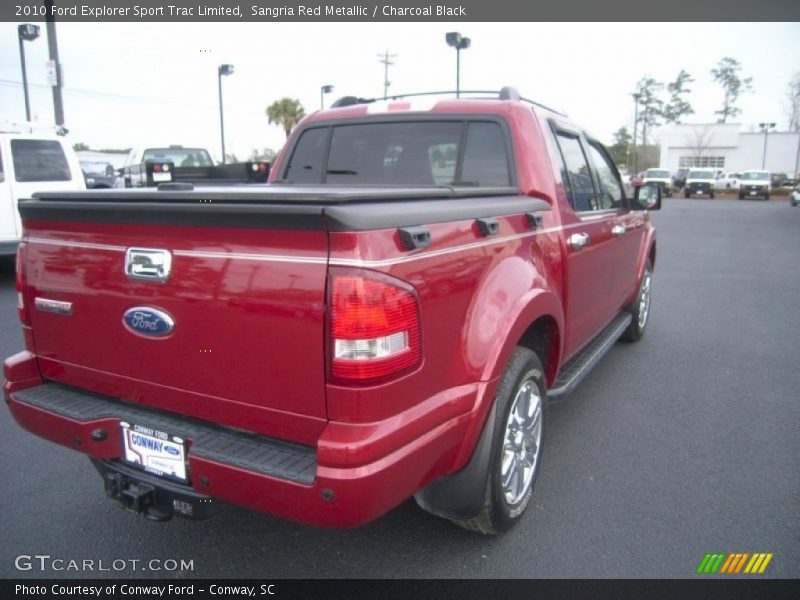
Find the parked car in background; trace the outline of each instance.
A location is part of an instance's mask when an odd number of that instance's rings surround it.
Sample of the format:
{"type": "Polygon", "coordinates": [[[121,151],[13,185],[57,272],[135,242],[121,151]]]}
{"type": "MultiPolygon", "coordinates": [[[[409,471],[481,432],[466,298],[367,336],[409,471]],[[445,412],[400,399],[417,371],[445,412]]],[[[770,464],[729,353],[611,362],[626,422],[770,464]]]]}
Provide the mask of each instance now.
{"type": "Polygon", "coordinates": [[[790,203],[793,208],[799,204],[800,204],[800,185],[796,185],[792,191],[790,195],[790,203]]]}
{"type": "Polygon", "coordinates": [[[642,183],[654,183],[660,186],[664,195],[671,197],[672,195],[672,180],[669,170],[652,168],[645,171],[642,183]]]}
{"type": "Polygon", "coordinates": [[[769,172],[758,170],[752,170],[743,172],[740,182],[738,198],[743,199],[746,197],[761,197],[765,200],[769,200],[770,196],[771,182],[771,178],[769,172]]]}
{"type": "Polygon", "coordinates": [[[82,170],[87,188],[94,189],[121,187],[121,178],[117,176],[116,172],[112,164],[108,162],[96,161],[80,161],[81,170],[82,170]]]}
{"type": "Polygon", "coordinates": [[[36,191],[78,191],[86,189],[78,160],[72,148],[63,137],[52,134],[25,133],[4,131],[0,127],[0,255],[15,255],[22,232],[22,226],[17,208],[18,200],[22,198],[30,198],[36,191]]]}
{"type": "Polygon", "coordinates": [[[222,164],[216,164],[208,151],[204,148],[171,145],[160,147],[145,147],[131,150],[121,173],[126,188],[155,187],[162,183],[192,183],[213,184],[266,183],[270,167],[270,163],[263,161],[252,161],[222,164]]]}
{"type": "Polygon", "coordinates": [[[673,187],[680,190],[684,187],[687,173],[688,173],[688,169],[684,168],[679,168],[673,175],[672,179],[672,183],[673,187]]]}
{"type": "Polygon", "coordinates": [[[786,186],[790,178],[787,173],[770,173],[770,183],[771,187],[779,187],[786,186]]]}
{"type": "Polygon", "coordinates": [[[715,185],[715,190],[737,189],[739,185],[739,179],[741,178],[741,174],[732,172],[720,171],[716,174],[715,185]]]}
{"type": "Polygon", "coordinates": [[[715,172],[710,169],[690,169],[687,174],[684,188],[684,197],[688,198],[693,194],[708,195],[712,200],[715,196],[715,172]]]}

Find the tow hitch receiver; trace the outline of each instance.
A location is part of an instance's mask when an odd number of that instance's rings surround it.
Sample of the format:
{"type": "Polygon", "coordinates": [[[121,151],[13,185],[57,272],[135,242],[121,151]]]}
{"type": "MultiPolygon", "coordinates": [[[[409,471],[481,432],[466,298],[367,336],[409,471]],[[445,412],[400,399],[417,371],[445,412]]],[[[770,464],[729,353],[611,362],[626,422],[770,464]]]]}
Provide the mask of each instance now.
{"type": "Polygon", "coordinates": [[[165,521],[177,516],[193,519],[206,519],[217,513],[224,505],[206,496],[199,494],[187,486],[171,482],[127,467],[117,462],[92,459],[94,466],[102,476],[106,495],[110,498],[118,501],[123,509],[140,514],[153,521],[165,521]]]}
{"type": "Polygon", "coordinates": [[[107,496],[120,502],[122,507],[132,512],[142,514],[149,519],[158,521],[169,520],[173,514],[160,511],[155,507],[156,500],[155,487],[136,481],[129,480],[119,473],[107,472],[104,478],[105,489],[107,496]]]}

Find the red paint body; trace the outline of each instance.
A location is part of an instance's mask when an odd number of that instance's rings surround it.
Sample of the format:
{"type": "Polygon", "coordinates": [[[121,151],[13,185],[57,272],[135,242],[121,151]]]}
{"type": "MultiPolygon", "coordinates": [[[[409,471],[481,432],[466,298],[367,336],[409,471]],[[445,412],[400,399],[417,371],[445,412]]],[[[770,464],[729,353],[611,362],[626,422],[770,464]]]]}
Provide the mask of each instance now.
{"type": "MultiPolygon", "coordinates": [[[[546,199],[552,206],[534,235],[523,214],[498,217],[500,234],[486,239],[471,219],[428,225],[433,243],[410,261],[395,228],[353,232],[140,225],[26,220],[24,300],[29,307],[37,296],[74,303],[70,318],[29,309],[30,326],[25,326],[27,351],[5,361],[5,389],[14,418],[33,433],[104,460],[120,457],[119,420],[79,423],[16,401],[13,392],[50,380],[192,418],[315,447],[318,467],[313,485],[300,485],[188,455],[193,487],[204,494],[298,521],[333,527],[354,526],[378,517],[438,477],[458,471],[468,462],[482,429],[507,358],[531,324],[544,317],[555,324],[546,376],[551,384],[560,366],[633,299],[647,256],[655,250],[654,232],[646,212],[622,210],[586,218],[570,208],[553,155],[558,151],[547,131],[548,119],[564,118],[514,101],[440,101],[429,114],[493,114],[505,119],[511,130],[519,193],[546,199]],[[419,299],[423,356],[420,368],[389,382],[365,387],[329,384],[327,376],[326,285],[332,274],[352,272],[378,271],[412,285],[419,299]],[[160,285],[128,279],[120,266],[127,247],[168,248],[175,256],[170,280],[160,285]],[[139,337],[125,328],[120,317],[127,308],[142,304],[168,312],[179,326],[163,339],[139,337]],[[592,245],[577,253],[567,247],[565,237],[574,231],[590,232],[592,245]],[[103,441],[74,444],[100,425],[115,433],[103,441]],[[619,240],[610,233],[613,225],[624,225],[630,234],[619,240]],[[321,491],[333,490],[334,500],[324,500],[321,491]],[[207,487],[198,487],[201,476],[209,480],[207,487]],[[262,261],[264,255],[286,259],[262,261]]],[[[302,125],[328,119],[364,119],[367,108],[357,106],[314,114],[302,125]]],[[[282,155],[271,172],[274,179],[281,170],[282,155]]]]}

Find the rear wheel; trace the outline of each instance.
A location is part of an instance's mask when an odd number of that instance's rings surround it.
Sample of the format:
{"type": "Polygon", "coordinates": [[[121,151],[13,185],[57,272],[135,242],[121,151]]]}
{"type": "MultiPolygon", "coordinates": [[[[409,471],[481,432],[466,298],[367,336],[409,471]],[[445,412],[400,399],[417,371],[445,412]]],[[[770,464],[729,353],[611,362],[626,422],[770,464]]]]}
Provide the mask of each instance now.
{"type": "Polygon", "coordinates": [[[541,363],[537,355],[527,348],[517,347],[507,365],[495,399],[497,406],[494,436],[494,441],[487,475],[484,504],[479,513],[470,518],[453,522],[467,529],[488,535],[497,534],[511,529],[522,517],[531,500],[534,485],[541,461],[541,453],[545,415],[546,386],[541,363]]]}
{"type": "Polygon", "coordinates": [[[741,190],[738,195],[738,199],[741,200],[743,200],[745,196],[745,195],[741,190]]]}
{"type": "Polygon", "coordinates": [[[710,199],[714,199],[715,197],[715,193],[716,192],[713,191],[709,192],[709,197],[710,199]]]}
{"type": "Polygon", "coordinates": [[[649,258],[645,265],[644,271],[637,296],[627,309],[631,314],[633,318],[631,322],[622,335],[621,340],[629,342],[635,342],[641,339],[644,335],[650,312],[652,273],[652,266],[649,258]]]}
{"type": "Polygon", "coordinates": [[[687,188],[686,190],[685,188],[684,193],[684,198],[688,198],[690,197],[690,193],[687,188]]]}
{"type": "Polygon", "coordinates": [[[767,191],[764,195],[764,200],[770,200],[770,193],[768,192],[767,191]]]}

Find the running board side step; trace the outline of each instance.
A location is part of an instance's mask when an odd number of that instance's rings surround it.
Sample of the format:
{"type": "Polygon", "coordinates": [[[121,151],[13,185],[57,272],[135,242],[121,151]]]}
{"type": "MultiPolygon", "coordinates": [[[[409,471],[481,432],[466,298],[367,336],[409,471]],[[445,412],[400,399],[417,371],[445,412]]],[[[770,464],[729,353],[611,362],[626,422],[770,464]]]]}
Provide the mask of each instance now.
{"type": "Polygon", "coordinates": [[[632,315],[627,312],[621,312],[617,317],[561,368],[554,384],[548,391],[548,399],[556,399],[562,397],[572,392],[583,380],[600,360],[612,347],[632,321],[632,315]]]}

